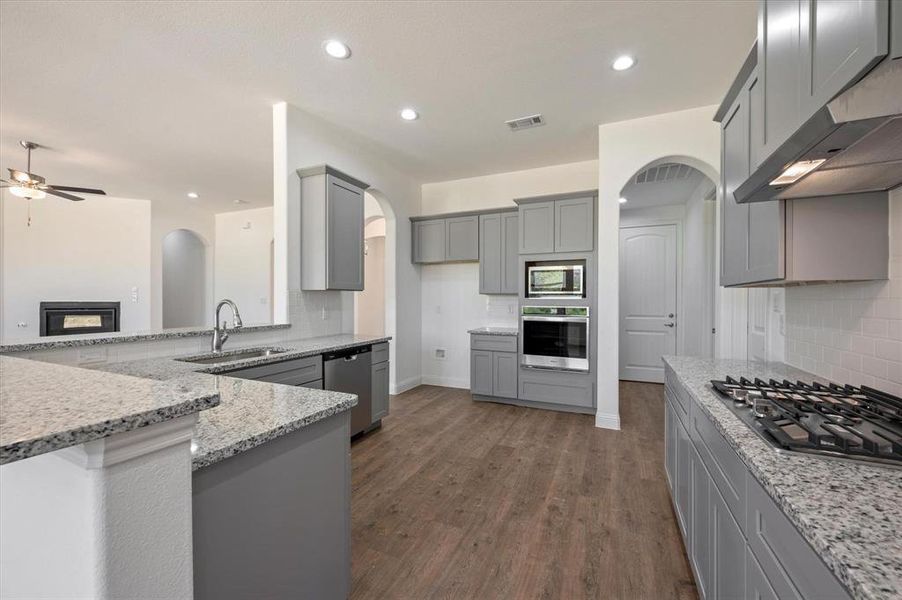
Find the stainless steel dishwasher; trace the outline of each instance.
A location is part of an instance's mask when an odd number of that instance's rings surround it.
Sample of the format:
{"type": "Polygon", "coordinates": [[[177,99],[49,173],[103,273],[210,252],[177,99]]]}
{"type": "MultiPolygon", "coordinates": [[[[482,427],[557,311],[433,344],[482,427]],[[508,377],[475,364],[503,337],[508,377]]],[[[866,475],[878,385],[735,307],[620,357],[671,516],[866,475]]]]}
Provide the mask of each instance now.
{"type": "Polygon", "coordinates": [[[351,436],[355,435],[368,429],[372,423],[371,356],[371,346],[362,346],[323,354],[324,381],[324,389],[334,391],[354,394],[358,395],[358,404],[352,409],[351,420],[351,436]]]}

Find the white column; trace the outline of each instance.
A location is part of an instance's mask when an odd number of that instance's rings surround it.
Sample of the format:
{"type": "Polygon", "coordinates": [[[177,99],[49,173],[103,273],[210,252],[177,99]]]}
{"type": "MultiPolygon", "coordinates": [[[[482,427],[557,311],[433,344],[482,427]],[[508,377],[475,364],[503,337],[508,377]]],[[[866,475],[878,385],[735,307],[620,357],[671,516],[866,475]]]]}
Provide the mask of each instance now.
{"type": "Polygon", "coordinates": [[[190,442],[197,415],[195,414],[2,466],[0,474],[0,598],[62,597],[113,598],[192,598],[193,588],[191,464],[190,442]]]}

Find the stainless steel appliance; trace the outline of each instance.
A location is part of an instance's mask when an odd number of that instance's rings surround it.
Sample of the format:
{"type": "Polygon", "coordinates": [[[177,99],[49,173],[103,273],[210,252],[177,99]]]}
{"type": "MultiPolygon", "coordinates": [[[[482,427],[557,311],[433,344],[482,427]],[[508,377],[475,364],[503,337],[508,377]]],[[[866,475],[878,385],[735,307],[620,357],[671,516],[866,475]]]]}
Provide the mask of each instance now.
{"type": "Polygon", "coordinates": [[[734,414],[769,444],[779,451],[801,452],[826,457],[851,459],[902,466],[902,398],[865,386],[860,387],[784,381],[738,378],[728,377],[723,381],[711,381],[714,388],[734,414]]]}
{"type": "Polygon", "coordinates": [[[539,306],[523,306],[521,313],[521,332],[523,339],[523,351],[521,357],[521,365],[532,368],[567,370],[587,372],[589,368],[589,307],[539,306]]]}
{"type": "Polygon", "coordinates": [[[585,260],[575,260],[573,261],[547,261],[527,263],[527,282],[526,297],[535,298],[545,297],[563,299],[580,299],[585,297],[585,260]]]}
{"type": "Polygon", "coordinates": [[[324,389],[334,391],[356,394],[358,398],[358,404],[352,409],[351,420],[351,435],[353,436],[366,430],[371,424],[372,419],[371,360],[371,346],[364,346],[332,352],[323,355],[324,382],[324,389]]]}

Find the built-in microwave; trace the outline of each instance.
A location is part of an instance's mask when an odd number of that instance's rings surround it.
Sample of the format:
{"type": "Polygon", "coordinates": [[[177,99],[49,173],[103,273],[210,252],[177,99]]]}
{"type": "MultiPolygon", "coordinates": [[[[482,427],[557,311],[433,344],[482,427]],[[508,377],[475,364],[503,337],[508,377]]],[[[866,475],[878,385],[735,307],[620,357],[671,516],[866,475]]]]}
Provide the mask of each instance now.
{"type": "Polygon", "coordinates": [[[586,297],[585,274],[585,268],[586,264],[584,260],[575,260],[571,261],[547,261],[527,262],[526,267],[526,297],[535,298],[581,299],[586,297]]]}
{"type": "Polygon", "coordinates": [[[521,362],[523,367],[580,371],[589,371],[589,343],[590,335],[588,307],[542,306],[523,306],[521,316],[521,332],[523,347],[521,362]]]}

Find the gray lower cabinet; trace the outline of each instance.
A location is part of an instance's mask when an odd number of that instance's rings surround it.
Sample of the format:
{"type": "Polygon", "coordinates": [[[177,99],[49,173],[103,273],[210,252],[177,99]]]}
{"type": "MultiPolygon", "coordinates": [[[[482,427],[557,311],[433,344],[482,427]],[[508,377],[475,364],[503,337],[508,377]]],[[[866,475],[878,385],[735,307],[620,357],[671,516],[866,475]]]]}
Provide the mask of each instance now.
{"type": "Polygon", "coordinates": [[[363,290],[364,284],[363,240],[364,222],[364,191],[368,185],[328,166],[297,170],[301,180],[301,288],[305,290],[363,290]]]}
{"type": "Polygon", "coordinates": [[[518,397],[523,400],[552,405],[556,407],[565,407],[582,412],[590,412],[594,407],[594,379],[591,374],[548,370],[522,368],[519,374],[519,390],[518,397]]]}
{"type": "Polygon", "coordinates": [[[309,357],[282,361],[254,367],[239,369],[222,373],[224,375],[241,379],[246,379],[286,385],[308,387],[317,387],[322,388],[323,372],[323,364],[321,355],[309,357]]]}
{"type": "Polygon", "coordinates": [[[479,257],[480,271],[479,290],[481,294],[518,294],[518,223],[519,219],[517,211],[479,215],[479,257]]]}
{"type": "Polygon", "coordinates": [[[491,396],[502,398],[517,398],[517,389],[518,369],[517,354],[513,352],[503,352],[472,349],[471,354],[471,393],[476,395],[491,396]]]}
{"type": "Polygon", "coordinates": [[[479,259],[479,220],[477,215],[465,215],[453,217],[428,219],[411,219],[412,233],[412,262],[422,264],[448,262],[475,261],[479,259]]]}
{"type": "Polygon", "coordinates": [[[371,365],[372,413],[372,421],[374,422],[383,418],[389,414],[389,362],[385,361],[371,365]]]}
{"type": "Polygon", "coordinates": [[[702,409],[690,398],[687,419],[679,407],[685,393],[668,374],[665,395],[665,466],[678,523],[701,597],[710,600],[849,600],[847,592],[745,466],[702,409]]]}
{"type": "Polygon", "coordinates": [[[519,206],[519,250],[521,254],[534,254],[560,252],[590,252],[594,249],[595,192],[587,192],[574,195],[557,195],[546,200],[526,199],[515,200],[519,206]]]}

